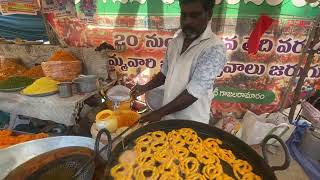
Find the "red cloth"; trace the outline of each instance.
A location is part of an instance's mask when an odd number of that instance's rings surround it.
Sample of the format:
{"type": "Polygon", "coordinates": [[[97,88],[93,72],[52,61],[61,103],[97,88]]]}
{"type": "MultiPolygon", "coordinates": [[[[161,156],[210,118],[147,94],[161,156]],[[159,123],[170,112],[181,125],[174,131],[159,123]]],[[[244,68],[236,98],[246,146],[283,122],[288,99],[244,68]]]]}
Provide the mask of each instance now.
{"type": "Polygon", "coordinates": [[[53,26],[54,26],[54,14],[52,13],[47,13],[46,17],[48,22],[53,26]]]}
{"type": "Polygon", "coordinates": [[[251,53],[256,54],[259,48],[260,40],[261,37],[268,28],[270,27],[274,20],[268,16],[264,15],[261,15],[259,19],[254,30],[252,32],[249,38],[248,43],[248,53],[251,54],[251,53]]]}

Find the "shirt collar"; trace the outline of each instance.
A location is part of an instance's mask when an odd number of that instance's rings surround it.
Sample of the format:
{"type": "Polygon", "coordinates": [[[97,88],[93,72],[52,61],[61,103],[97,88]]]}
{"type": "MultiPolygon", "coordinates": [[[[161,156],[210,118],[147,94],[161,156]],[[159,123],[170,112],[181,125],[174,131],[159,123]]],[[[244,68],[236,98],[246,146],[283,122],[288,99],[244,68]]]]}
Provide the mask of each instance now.
{"type": "Polygon", "coordinates": [[[198,38],[200,42],[204,40],[210,39],[211,38],[213,33],[212,31],[211,24],[212,26],[212,21],[210,20],[207,25],[206,29],[205,30],[200,36],[199,38],[198,38]]]}

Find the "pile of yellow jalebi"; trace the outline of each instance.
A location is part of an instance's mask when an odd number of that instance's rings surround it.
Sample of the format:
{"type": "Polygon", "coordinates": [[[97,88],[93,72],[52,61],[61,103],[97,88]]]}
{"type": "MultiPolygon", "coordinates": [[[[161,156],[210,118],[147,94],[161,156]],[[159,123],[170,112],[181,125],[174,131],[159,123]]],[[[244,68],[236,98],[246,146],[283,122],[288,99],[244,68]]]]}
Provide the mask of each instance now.
{"type": "MultiPolygon", "coordinates": [[[[207,179],[226,180],[238,179],[245,180],[261,180],[261,177],[255,174],[252,167],[247,161],[236,158],[232,151],[219,147],[222,145],[222,141],[218,139],[210,138],[203,140],[199,137],[195,131],[189,128],[183,128],[181,129],[172,131],[167,134],[162,131],[157,131],[148,133],[138,138],[134,148],[134,160],[130,162],[130,157],[119,158],[119,164],[115,165],[111,170],[111,175],[114,179],[121,180],[137,179],[142,180],[146,179],[173,180],[187,179],[188,180],[203,180],[207,179]],[[222,165],[222,161],[230,165],[233,170],[233,175],[227,175],[222,165]]],[[[124,155],[127,151],[121,155],[124,155]]]]}
{"type": "Polygon", "coordinates": [[[44,138],[48,137],[48,134],[44,133],[32,134],[26,134],[14,136],[11,130],[0,130],[0,149],[3,148],[20,143],[32,140],[44,138]]]}
{"type": "Polygon", "coordinates": [[[40,94],[49,93],[53,92],[58,91],[58,87],[57,84],[58,82],[48,77],[44,77],[35,81],[34,83],[22,90],[22,93],[26,95],[35,95],[40,94]]]}
{"type": "Polygon", "coordinates": [[[24,76],[32,78],[40,78],[45,76],[43,71],[41,65],[36,65],[38,66],[35,66],[29,69],[22,74],[22,76],[24,76]]]}
{"type": "Polygon", "coordinates": [[[10,60],[1,60],[0,63],[0,80],[4,80],[11,76],[17,76],[22,74],[26,69],[25,67],[10,60]]]}

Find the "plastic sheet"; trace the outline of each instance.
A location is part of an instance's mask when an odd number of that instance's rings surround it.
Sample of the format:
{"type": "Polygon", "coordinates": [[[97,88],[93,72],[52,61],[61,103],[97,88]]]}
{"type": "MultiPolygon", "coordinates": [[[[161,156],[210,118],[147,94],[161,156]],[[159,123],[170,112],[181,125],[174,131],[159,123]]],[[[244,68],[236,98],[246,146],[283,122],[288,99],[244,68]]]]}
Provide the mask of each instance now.
{"type": "Polygon", "coordinates": [[[304,117],[314,125],[312,126],[320,127],[320,111],[313,106],[313,105],[308,102],[305,101],[301,103],[302,109],[302,116],[304,117]]]}
{"type": "MultiPolygon", "coordinates": [[[[260,144],[265,137],[269,134],[273,134],[277,135],[283,139],[283,137],[287,132],[288,134],[289,126],[282,118],[280,118],[273,120],[273,118],[269,118],[264,115],[257,115],[252,112],[249,111],[248,110],[243,118],[242,127],[242,135],[241,139],[245,142],[250,145],[260,144]]],[[[270,117],[274,117],[277,115],[273,115],[270,117]]],[[[271,140],[269,143],[273,144],[271,140]]]]}

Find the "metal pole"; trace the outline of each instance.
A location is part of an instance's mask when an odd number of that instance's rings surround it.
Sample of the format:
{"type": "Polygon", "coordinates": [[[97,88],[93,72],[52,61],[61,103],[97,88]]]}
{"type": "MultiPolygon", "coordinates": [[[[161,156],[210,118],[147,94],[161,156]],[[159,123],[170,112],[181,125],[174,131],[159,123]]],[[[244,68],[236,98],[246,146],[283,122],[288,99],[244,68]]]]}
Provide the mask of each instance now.
{"type": "Polygon", "coordinates": [[[306,48],[309,52],[306,63],[299,79],[296,87],[292,105],[289,114],[289,121],[292,122],[295,112],[297,104],[298,105],[300,97],[301,89],[303,85],[304,81],[308,74],[312,61],[313,61],[315,52],[317,52],[317,50],[314,50],[313,47],[319,42],[320,34],[320,16],[316,18],[315,27],[314,25],[312,33],[310,37],[311,41],[310,46],[307,46],[306,48]]]}
{"type": "Polygon", "coordinates": [[[315,34],[315,28],[313,28],[310,32],[309,36],[307,37],[307,41],[305,45],[303,45],[302,49],[302,53],[299,59],[297,66],[294,71],[293,76],[290,80],[286,90],[282,102],[281,100],[280,108],[281,113],[286,107],[285,108],[288,99],[289,93],[290,93],[295,81],[297,78],[300,68],[301,67],[304,60],[305,55],[306,56],[308,49],[310,46],[312,41],[315,34]]]}

